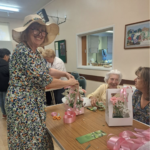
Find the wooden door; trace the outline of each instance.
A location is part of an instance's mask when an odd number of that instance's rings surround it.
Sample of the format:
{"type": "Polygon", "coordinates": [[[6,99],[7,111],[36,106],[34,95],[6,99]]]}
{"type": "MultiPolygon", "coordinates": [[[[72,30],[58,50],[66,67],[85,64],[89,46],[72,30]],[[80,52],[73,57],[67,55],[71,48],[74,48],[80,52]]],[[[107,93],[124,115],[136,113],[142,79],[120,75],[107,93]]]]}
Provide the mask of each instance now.
{"type": "Polygon", "coordinates": [[[87,56],[86,43],[86,36],[83,36],[82,39],[82,65],[87,65],[87,59],[86,54],[87,56]]]}

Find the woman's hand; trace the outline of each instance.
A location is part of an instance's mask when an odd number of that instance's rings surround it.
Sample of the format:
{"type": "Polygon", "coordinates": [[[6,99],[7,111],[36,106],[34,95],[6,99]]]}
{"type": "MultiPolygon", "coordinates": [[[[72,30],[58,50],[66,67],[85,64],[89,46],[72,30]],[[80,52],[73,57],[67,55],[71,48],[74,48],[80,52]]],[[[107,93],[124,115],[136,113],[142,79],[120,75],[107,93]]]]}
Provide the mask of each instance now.
{"type": "Polygon", "coordinates": [[[96,106],[97,98],[93,97],[90,97],[91,101],[91,105],[94,106],[96,106]]]}
{"type": "Polygon", "coordinates": [[[73,76],[70,74],[66,72],[66,74],[65,74],[67,79],[73,78],[74,80],[74,76],[73,76]]]}
{"type": "Polygon", "coordinates": [[[70,86],[77,85],[78,87],[79,83],[79,82],[73,78],[69,78],[69,80],[68,81],[70,86]]]}

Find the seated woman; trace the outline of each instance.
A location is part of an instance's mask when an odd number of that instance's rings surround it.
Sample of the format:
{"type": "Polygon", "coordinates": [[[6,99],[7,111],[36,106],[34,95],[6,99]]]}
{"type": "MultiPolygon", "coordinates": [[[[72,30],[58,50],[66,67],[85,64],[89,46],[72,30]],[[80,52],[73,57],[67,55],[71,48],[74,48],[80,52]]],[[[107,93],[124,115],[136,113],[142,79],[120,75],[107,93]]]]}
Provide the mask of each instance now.
{"type": "Polygon", "coordinates": [[[133,118],[137,120],[147,124],[150,125],[150,112],[149,114],[150,106],[150,98],[149,96],[150,92],[149,94],[150,84],[149,86],[150,78],[150,68],[146,67],[139,67],[135,73],[137,76],[137,78],[135,80],[135,85],[137,89],[135,91],[132,98],[133,106],[133,118]]]}
{"type": "Polygon", "coordinates": [[[122,75],[120,71],[116,70],[111,70],[111,71],[107,73],[104,79],[104,81],[108,84],[103,84],[98,87],[100,88],[98,88],[92,93],[87,96],[90,100],[91,98],[91,104],[92,106],[96,106],[96,102],[99,101],[100,103],[100,101],[104,103],[106,102],[106,90],[109,89],[113,89],[118,88],[118,86],[120,83],[122,79],[122,75]]]}

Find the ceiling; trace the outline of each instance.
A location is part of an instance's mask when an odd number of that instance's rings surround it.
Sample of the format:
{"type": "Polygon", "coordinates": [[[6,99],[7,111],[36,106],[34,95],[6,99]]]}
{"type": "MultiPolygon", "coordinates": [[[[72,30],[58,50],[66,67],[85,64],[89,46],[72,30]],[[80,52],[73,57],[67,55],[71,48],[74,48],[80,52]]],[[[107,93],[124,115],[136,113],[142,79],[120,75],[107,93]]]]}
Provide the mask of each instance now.
{"type": "Polygon", "coordinates": [[[0,5],[6,6],[10,6],[14,7],[13,6],[19,9],[19,12],[15,12],[7,14],[9,13],[5,12],[4,12],[0,10],[0,17],[7,18],[22,19],[24,19],[25,16],[31,14],[35,13],[52,0],[0,0],[0,5]]]}

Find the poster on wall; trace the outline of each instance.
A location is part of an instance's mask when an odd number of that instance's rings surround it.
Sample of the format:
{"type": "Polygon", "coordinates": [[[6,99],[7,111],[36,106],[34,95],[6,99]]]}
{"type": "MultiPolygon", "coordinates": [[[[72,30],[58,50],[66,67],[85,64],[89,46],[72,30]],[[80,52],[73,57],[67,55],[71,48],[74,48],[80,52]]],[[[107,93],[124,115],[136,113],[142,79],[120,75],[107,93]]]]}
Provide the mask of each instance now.
{"type": "Polygon", "coordinates": [[[66,63],[67,63],[67,59],[66,46],[66,40],[61,40],[59,41],[55,41],[54,43],[56,56],[60,58],[60,60],[61,58],[63,62],[66,63]]]}
{"type": "Polygon", "coordinates": [[[146,20],[144,21],[138,22],[125,25],[125,34],[124,45],[124,49],[130,49],[145,48],[149,48],[150,46],[150,20],[146,20]]]}

